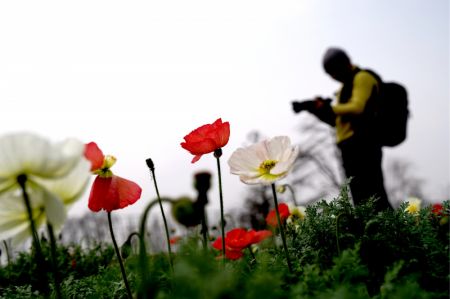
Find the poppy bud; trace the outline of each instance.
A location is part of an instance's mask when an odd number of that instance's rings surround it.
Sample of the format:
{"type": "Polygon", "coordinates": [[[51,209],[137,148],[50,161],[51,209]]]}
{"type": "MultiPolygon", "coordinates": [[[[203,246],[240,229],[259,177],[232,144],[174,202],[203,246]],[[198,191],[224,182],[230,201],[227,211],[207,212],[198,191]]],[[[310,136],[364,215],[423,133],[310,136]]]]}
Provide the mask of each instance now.
{"type": "Polygon", "coordinates": [[[121,246],[121,255],[123,259],[125,259],[131,255],[132,249],[131,238],[128,238],[125,243],[121,246]]]}
{"type": "Polygon", "coordinates": [[[215,150],[214,151],[214,157],[219,158],[222,156],[222,150],[223,149],[219,148],[215,150]]]}
{"type": "Polygon", "coordinates": [[[193,201],[186,197],[183,197],[176,200],[172,203],[172,215],[176,221],[185,226],[190,227],[195,226],[201,223],[201,215],[199,209],[197,209],[193,201]]]}
{"type": "Polygon", "coordinates": [[[146,159],[146,163],[148,167],[151,171],[154,171],[155,167],[154,168],[154,164],[151,158],[147,158],[149,159],[146,159]]]}
{"type": "Polygon", "coordinates": [[[211,182],[211,174],[208,172],[200,172],[195,174],[195,178],[194,187],[199,193],[205,193],[210,189],[211,185],[210,180],[211,182]]]}

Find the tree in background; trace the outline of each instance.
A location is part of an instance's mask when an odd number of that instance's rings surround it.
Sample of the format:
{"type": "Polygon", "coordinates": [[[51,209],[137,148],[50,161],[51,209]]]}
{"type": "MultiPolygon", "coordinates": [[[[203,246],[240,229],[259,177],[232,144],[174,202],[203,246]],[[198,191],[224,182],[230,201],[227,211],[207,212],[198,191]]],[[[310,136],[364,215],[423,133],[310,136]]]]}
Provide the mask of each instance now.
{"type": "MultiPolygon", "coordinates": [[[[319,121],[314,115],[301,115],[298,129],[300,135],[299,142],[300,152],[289,180],[286,182],[296,194],[286,192],[279,200],[283,202],[291,203],[294,195],[296,203],[300,205],[307,205],[322,199],[330,200],[336,197],[345,181],[339,153],[336,148],[334,138],[334,131],[327,125],[319,121]]],[[[415,175],[413,163],[403,159],[395,158],[387,161],[385,172],[385,180],[388,197],[395,208],[411,196],[424,199],[423,185],[425,181],[415,175]]],[[[270,199],[270,188],[260,187],[251,187],[246,195],[244,207],[239,212],[237,216],[241,225],[258,229],[265,228],[265,216],[272,207],[270,199]]],[[[258,131],[248,133],[247,143],[256,143],[265,137],[258,131]]]]}

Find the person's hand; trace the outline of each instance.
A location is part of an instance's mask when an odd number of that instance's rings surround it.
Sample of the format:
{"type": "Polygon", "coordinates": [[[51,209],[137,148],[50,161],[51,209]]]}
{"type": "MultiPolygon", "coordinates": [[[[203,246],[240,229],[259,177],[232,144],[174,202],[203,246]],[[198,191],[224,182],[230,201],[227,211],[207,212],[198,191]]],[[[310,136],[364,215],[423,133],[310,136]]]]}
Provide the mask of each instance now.
{"type": "Polygon", "coordinates": [[[314,98],[315,105],[315,109],[318,110],[322,109],[323,108],[331,103],[331,99],[327,98],[328,99],[324,99],[320,97],[315,97],[317,98],[314,98]]]}

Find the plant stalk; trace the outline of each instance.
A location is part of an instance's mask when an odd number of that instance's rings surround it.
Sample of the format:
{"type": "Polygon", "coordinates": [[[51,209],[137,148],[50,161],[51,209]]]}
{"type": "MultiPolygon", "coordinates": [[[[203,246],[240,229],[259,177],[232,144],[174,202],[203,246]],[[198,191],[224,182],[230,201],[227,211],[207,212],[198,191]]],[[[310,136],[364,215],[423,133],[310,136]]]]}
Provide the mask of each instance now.
{"type": "Polygon", "coordinates": [[[221,220],[221,224],[222,244],[222,252],[224,258],[226,256],[225,251],[225,230],[224,213],[223,194],[222,185],[221,174],[220,159],[221,154],[222,156],[222,151],[223,150],[219,149],[215,151],[214,152],[214,156],[216,157],[218,173],[219,192],[220,200],[220,204],[221,220]]]}
{"type": "Polygon", "coordinates": [[[49,223],[47,221],[47,228],[50,240],[51,252],[53,273],[56,297],[57,299],[61,299],[62,297],[60,284],[60,280],[58,270],[57,250],[56,241],[54,234],[53,226],[49,223]]]}
{"type": "MultiPolygon", "coordinates": [[[[26,189],[27,176],[25,174],[21,174],[17,178],[18,183],[21,188],[24,201],[27,213],[28,219],[30,223],[30,228],[32,235],[33,240],[34,256],[36,260],[38,272],[44,272],[45,266],[45,262],[39,238],[33,216],[30,199],[28,193],[26,189]]],[[[37,288],[45,294],[49,294],[49,288],[47,279],[47,275],[39,275],[37,279],[37,288]]]]}
{"type": "Polygon", "coordinates": [[[291,274],[293,272],[289,256],[288,249],[286,241],[286,238],[283,226],[281,222],[281,219],[279,214],[278,203],[276,192],[275,184],[273,182],[272,184],[272,190],[274,198],[275,207],[278,225],[280,232],[283,244],[285,255],[287,262],[288,268],[291,274]]]}
{"type": "Polygon", "coordinates": [[[153,162],[149,163],[148,158],[147,163],[148,167],[149,166],[152,176],[158,200],[158,201],[164,224],[166,237],[168,251],[169,257],[169,261],[172,272],[173,270],[173,263],[172,252],[170,242],[170,236],[168,227],[167,222],[162,204],[162,202],[159,191],[156,179],[155,170],[153,163],[153,162]]]}
{"type": "Polygon", "coordinates": [[[125,270],[122,259],[120,253],[114,234],[112,224],[111,216],[111,212],[107,212],[108,218],[109,228],[111,236],[115,250],[119,263],[122,275],[123,280],[126,288],[129,299],[133,299],[132,294],[127,278],[125,270]]]}

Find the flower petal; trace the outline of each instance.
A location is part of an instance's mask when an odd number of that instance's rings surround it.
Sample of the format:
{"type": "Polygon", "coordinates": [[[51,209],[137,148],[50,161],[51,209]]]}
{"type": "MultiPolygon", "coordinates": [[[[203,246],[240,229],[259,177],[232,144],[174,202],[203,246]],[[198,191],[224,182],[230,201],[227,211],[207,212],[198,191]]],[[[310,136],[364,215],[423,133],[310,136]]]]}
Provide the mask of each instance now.
{"type": "Polygon", "coordinates": [[[217,145],[219,148],[223,147],[228,143],[230,134],[230,126],[229,122],[222,123],[222,121],[220,117],[219,119],[215,121],[212,125],[214,131],[216,135],[215,141],[217,145]]]}
{"type": "Polygon", "coordinates": [[[85,145],[85,147],[84,156],[91,162],[91,166],[90,171],[94,171],[101,168],[103,164],[104,160],[105,157],[103,153],[95,142],[91,142],[85,145]]]}
{"type": "Polygon", "coordinates": [[[239,228],[235,228],[228,232],[227,232],[225,240],[226,242],[226,247],[233,250],[240,250],[247,247],[251,244],[252,238],[252,234],[249,234],[246,229],[239,228]]]}
{"type": "MultiPolygon", "coordinates": [[[[21,191],[17,185],[16,189],[12,189],[2,194],[0,198],[0,240],[5,240],[11,238],[14,246],[19,245],[29,237],[31,236],[30,224],[21,191]]],[[[31,200],[31,204],[34,221],[37,229],[46,221],[43,205],[43,192],[42,188],[38,189],[32,184],[27,185],[27,191],[31,200]]]]}
{"type": "Polygon", "coordinates": [[[230,173],[240,175],[242,174],[247,175],[251,175],[255,173],[258,173],[258,169],[260,165],[264,160],[258,158],[255,152],[252,148],[239,148],[234,151],[228,161],[230,168],[230,173]]]}
{"type": "Polygon", "coordinates": [[[81,197],[85,190],[90,176],[90,171],[91,165],[88,160],[82,158],[72,170],[72,171],[62,178],[50,180],[51,179],[45,179],[35,178],[35,180],[38,184],[42,186],[50,192],[56,194],[60,199],[66,206],[74,202],[81,197]]]}
{"type": "Polygon", "coordinates": [[[292,146],[288,136],[278,136],[271,139],[265,140],[251,145],[245,148],[239,148],[233,152],[228,162],[232,174],[239,175],[241,181],[247,184],[259,184],[268,185],[285,177],[292,168],[298,154],[298,148],[292,146]],[[273,165],[272,168],[268,168],[267,165],[273,165]]]}
{"type": "Polygon", "coordinates": [[[44,189],[44,203],[45,213],[48,221],[55,229],[59,230],[63,225],[67,215],[65,207],[61,200],[54,194],[44,189]]]}
{"type": "MultiPolygon", "coordinates": [[[[222,123],[222,121],[219,117],[213,124],[207,124],[200,127],[192,131],[184,137],[185,142],[182,142],[180,145],[194,155],[200,155],[210,153],[224,146],[228,143],[230,132],[230,127],[228,122],[222,123]]],[[[199,159],[196,157],[192,163],[193,163],[199,159]]]]}
{"type": "Polygon", "coordinates": [[[266,146],[268,155],[268,159],[280,161],[287,159],[287,157],[285,157],[285,151],[291,147],[291,143],[289,137],[285,136],[276,136],[266,141],[266,146]]]}
{"type": "Polygon", "coordinates": [[[218,250],[222,250],[222,237],[218,237],[212,244],[212,247],[218,250]]]}
{"type": "Polygon", "coordinates": [[[216,143],[215,143],[213,139],[208,138],[200,141],[199,142],[181,143],[181,146],[192,154],[194,155],[198,155],[210,153],[217,149],[216,143]]]}
{"type": "Polygon", "coordinates": [[[97,176],[92,186],[88,206],[92,211],[97,212],[103,209],[109,212],[117,209],[121,209],[135,202],[140,198],[142,190],[136,183],[120,177],[113,175],[113,177],[108,178],[104,178],[97,176]]]}
{"type": "Polygon", "coordinates": [[[228,259],[232,260],[236,260],[242,257],[243,257],[244,254],[243,254],[242,250],[227,250],[225,251],[225,255],[228,259]]]}
{"type": "MultiPolygon", "coordinates": [[[[284,203],[280,203],[278,206],[279,216],[280,216],[280,220],[282,223],[289,217],[290,213],[288,205],[284,203]]],[[[275,208],[270,211],[266,217],[266,222],[269,226],[273,227],[277,227],[278,226],[278,222],[276,213],[276,209],[275,208]]]]}
{"type": "Polygon", "coordinates": [[[273,174],[277,175],[285,173],[290,171],[292,168],[297,158],[299,151],[299,149],[296,145],[295,147],[291,147],[287,149],[283,155],[282,160],[277,163],[273,169],[271,169],[270,173],[273,174]]]}
{"type": "Polygon", "coordinates": [[[89,209],[95,212],[97,212],[104,209],[111,212],[114,208],[115,204],[113,203],[117,201],[117,198],[112,198],[109,194],[110,190],[110,186],[112,182],[112,177],[108,178],[104,178],[97,176],[94,181],[91,188],[88,204],[89,209]]]}
{"type": "Polygon", "coordinates": [[[241,182],[242,182],[249,185],[254,185],[258,184],[263,185],[270,185],[278,180],[282,179],[283,178],[288,174],[286,173],[282,175],[277,175],[265,174],[263,175],[259,174],[254,176],[250,176],[242,175],[240,177],[241,182]]]}
{"type": "Polygon", "coordinates": [[[192,163],[194,163],[198,161],[202,156],[203,155],[198,155],[194,156],[194,157],[191,162],[192,163]]]}
{"type": "Polygon", "coordinates": [[[269,230],[265,230],[255,231],[251,230],[253,231],[252,235],[252,239],[251,243],[254,244],[258,243],[267,238],[271,236],[272,236],[272,232],[269,230]]]}

